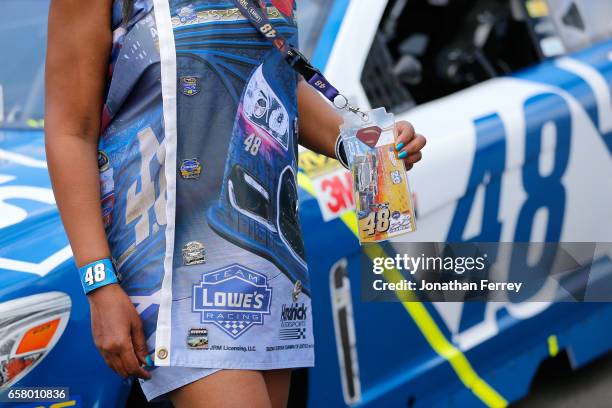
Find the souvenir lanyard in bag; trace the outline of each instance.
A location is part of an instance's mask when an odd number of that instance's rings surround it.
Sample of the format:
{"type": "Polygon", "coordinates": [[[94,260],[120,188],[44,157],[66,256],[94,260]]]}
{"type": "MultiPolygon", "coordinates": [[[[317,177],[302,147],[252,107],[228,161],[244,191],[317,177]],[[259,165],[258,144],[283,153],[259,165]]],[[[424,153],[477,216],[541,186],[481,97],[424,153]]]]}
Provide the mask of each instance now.
{"type": "Polygon", "coordinates": [[[290,44],[287,40],[272,24],[268,19],[266,7],[257,0],[233,0],[236,6],[241,12],[258,30],[265,37],[279,50],[288,64],[296,71],[303,76],[306,81],[332,103],[336,108],[354,113],[361,117],[365,122],[368,118],[367,113],[363,112],[359,109],[349,104],[348,98],[340,93],[325,77],[319,70],[315,68],[305,56],[299,52],[297,48],[290,44]]]}

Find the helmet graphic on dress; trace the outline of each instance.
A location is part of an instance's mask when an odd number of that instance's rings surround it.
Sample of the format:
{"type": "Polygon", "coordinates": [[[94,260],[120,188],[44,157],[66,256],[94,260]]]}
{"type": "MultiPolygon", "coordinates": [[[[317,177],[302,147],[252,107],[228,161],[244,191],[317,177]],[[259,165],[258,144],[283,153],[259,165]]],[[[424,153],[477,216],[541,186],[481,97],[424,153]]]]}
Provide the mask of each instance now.
{"type": "Polygon", "coordinates": [[[274,91],[264,76],[264,69],[261,65],[251,77],[239,105],[228,153],[221,193],[217,204],[209,208],[208,221],[213,230],[229,241],[271,261],[293,282],[301,281],[307,294],[309,288],[302,236],[298,216],[298,199],[295,166],[295,142],[296,124],[283,101],[274,91]]]}

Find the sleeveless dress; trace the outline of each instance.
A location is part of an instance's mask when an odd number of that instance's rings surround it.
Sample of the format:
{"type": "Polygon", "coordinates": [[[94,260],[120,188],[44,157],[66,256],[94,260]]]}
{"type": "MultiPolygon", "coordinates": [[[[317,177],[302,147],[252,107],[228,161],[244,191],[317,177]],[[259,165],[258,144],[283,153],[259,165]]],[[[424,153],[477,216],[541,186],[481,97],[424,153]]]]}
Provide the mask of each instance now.
{"type": "MultiPolygon", "coordinates": [[[[153,379],[142,384],[149,400],[220,369],[244,369],[261,370],[313,366],[314,358],[310,289],[298,214],[296,173],[298,127],[296,93],[297,76],[280,55],[229,0],[135,0],[132,15],[122,22],[122,0],[115,0],[113,12],[114,39],[99,149],[101,204],[108,239],[122,284],[143,320],[149,350],[154,359],[153,379]]],[[[294,0],[273,0],[266,3],[269,18],[292,43],[298,43],[294,0]]]]}

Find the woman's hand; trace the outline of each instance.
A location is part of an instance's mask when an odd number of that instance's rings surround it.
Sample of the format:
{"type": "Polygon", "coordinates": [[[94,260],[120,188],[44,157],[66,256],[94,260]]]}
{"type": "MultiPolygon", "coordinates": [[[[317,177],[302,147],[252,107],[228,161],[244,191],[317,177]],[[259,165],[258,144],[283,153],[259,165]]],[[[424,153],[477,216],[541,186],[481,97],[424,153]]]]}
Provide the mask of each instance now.
{"type": "Polygon", "coordinates": [[[141,320],[133,304],[127,295],[118,284],[111,284],[98,289],[88,295],[90,306],[94,343],[102,355],[107,365],[122,377],[134,376],[148,380],[152,376],[140,366],[147,363],[146,358],[148,353],[141,320]]]}
{"type": "MultiPolygon", "coordinates": [[[[334,108],[328,103],[304,80],[299,80],[298,85],[298,100],[299,114],[300,144],[316,152],[335,159],[335,144],[338,137],[339,128],[343,122],[342,118],[334,108]]],[[[421,151],[427,142],[424,136],[416,133],[412,125],[405,121],[401,121],[397,124],[398,137],[396,143],[396,149],[399,153],[399,158],[403,159],[407,170],[411,169],[415,163],[421,160],[422,156],[421,151]]]]}
{"type": "Polygon", "coordinates": [[[398,158],[403,159],[407,170],[411,170],[414,164],[421,160],[422,156],[421,151],[426,144],[426,140],[423,135],[415,133],[414,127],[408,121],[401,121],[396,124],[398,133],[398,136],[396,144],[396,149],[399,153],[398,158]]]}

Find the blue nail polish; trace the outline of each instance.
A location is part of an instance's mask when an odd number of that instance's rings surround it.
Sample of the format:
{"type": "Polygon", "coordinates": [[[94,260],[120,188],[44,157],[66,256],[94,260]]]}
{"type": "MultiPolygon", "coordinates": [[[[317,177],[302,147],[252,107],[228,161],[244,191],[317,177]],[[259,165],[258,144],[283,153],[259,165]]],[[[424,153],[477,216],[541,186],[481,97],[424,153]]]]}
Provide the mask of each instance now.
{"type": "Polygon", "coordinates": [[[401,150],[404,146],[404,144],[405,143],[401,142],[397,144],[395,148],[397,152],[398,151],[401,150]]]}
{"type": "Polygon", "coordinates": [[[151,355],[147,355],[145,359],[148,366],[154,366],[154,363],[151,357],[149,356],[151,355]]]}
{"type": "Polygon", "coordinates": [[[405,151],[403,151],[399,153],[398,157],[401,159],[403,159],[407,157],[408,155],[409,154],[405,151]]]}

